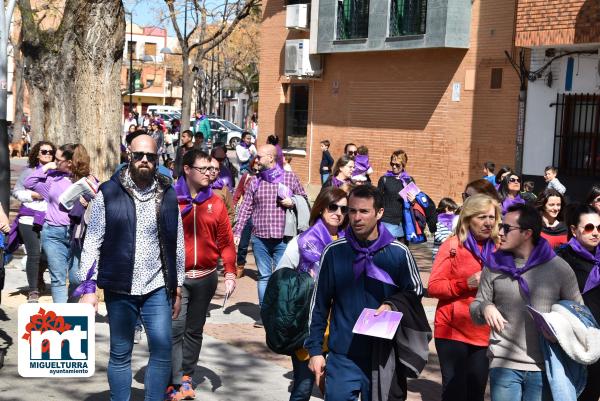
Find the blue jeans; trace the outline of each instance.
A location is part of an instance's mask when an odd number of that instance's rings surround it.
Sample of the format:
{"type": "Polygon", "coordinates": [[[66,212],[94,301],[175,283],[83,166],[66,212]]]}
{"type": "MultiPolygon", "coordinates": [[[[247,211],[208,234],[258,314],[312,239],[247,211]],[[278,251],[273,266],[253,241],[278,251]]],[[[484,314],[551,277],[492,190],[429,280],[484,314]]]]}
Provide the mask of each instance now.
{"type": "Polygon", "coordinates": [[[404,232],[403,228],[401,224],[396,225],[396,224],[389,223],[383,222],[383,224],[388,231],[396,238],[403,238],[404,236],[404,232]]]}
{"type": "Polygon", "coordinates": [[[330,175],[330,173],[321,173],[321,183],[322,185],[326,182],[330,175]]]}
{"type": "Polygon", "coordinates": [[[262,238],[252,235],[251,239],[253,248],[253,251],[258,272],[258,280],[257,284],[258,290],[259,303],[262,307],[262,303],[267,284],[272,272],[279,262],[288,244],[282,239],[266,238],[262,238]]]}
{"type": "Polygon", "coordinates": [[[360,393],[361,400],[370,401],[371,399],[370,387],[371,381],[371,358],[361,359],[350,359],[347,355],[339,354],[330,351],[327,357],[325,375],[325,400],[330,401],[357,401],[360,393]]]}
{"type": "Polygon", "coordinates": [[[132,379],[131,362],[134,334],[137,319],[140,315],[147,336],[150,355],[145,374],[144,382],[145,390],[145,401],[162,401],[171,376],[171,352],[172,348],[171,335],[172,313],[171,302],[164,287],[142,296],[121,294],[105,291],[105,300],[108,314],[110,333],[110,356],[107,373],[110,389],[111,401],[130,401],[132,379]]]}
{"type": "Polygon", "coordinates": [[[490,392],[492,401],[552,401],[552,395],[544,372],[538,371],[524,371],[506,368],[492,368],[490,371],[490,392]]]}
{"type": "Polygon", "coordinates": [[[237,262],[236,260],[238,266],[245,266],[247,254],[251,236],[252,231],[253,227],[252,220],[253,219],[249,218],[246,223],[241,234],[240,240],[237,251],[237,262]]]}
{"type": "Polygon", "coordinates": [[[294,352],[291,356],[293,367],[293,387],[290,396],[290,401],[306,401],[310,400],[315,379],[315,376],[308,367],[310,360],[302,361],[298,359],[294,352]]]}
{"type": "Polygon", "coordinates": [[[70,231],[68,226],[53,226],[44,224],[41,234],[41,240],[43,249],[47,257],[49,270],[51,279],[51,288],[52,298],[54,303],[67,303],[69,296],[75,289],[79,283],[77,276],[79,261],[77,256],[70,247],[70,231]],[[66,286],[67,276],[69,280],[69,288],[67,292],[66,286]]]}

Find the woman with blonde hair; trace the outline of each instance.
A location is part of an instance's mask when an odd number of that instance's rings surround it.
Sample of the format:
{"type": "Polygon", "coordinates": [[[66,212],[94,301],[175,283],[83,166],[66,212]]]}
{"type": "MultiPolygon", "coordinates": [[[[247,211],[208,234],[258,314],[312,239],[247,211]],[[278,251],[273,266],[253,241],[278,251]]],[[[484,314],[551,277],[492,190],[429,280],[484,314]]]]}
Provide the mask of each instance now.
{"type": "Polygon", "coordinates": [[[439,299],[434,321],[434,335],[442,376],[442,401],[483,401],[488,375],[488,359],[486,354],[489,336],[489,326],[475,326],[470,317],[469,306],[476,296],[482,269],[485,261],[495,250],[499,239],[498,233],[501,216],[500,204],[494,199],[484,194],[477,194],[467,198],[462,207],[455,233],[441,245],[433,266],[429,282],[428,293],[430,297],[439,299]]]}
{"type": "Polygon", "coordinates": [[[64,303],[68,301],[69,295],[76,287],[79,280],[77,279],[78,259],[71,249],[71,220],[69,216],[69,212],[59,200],[62,194],[76,181],[89,175],[90,158],[82,144],[66,144],[57,149],[54,161],[45,164],[40,168],[36,170],[24,180],[24,188],[37,192],[48,204],[41,236],[42,247],[47,256],[49,270],[51,278],[51,290],[54,303],[64,303]],[[66,287],[67,277],[69,277],[69,292],[66,287]]]}

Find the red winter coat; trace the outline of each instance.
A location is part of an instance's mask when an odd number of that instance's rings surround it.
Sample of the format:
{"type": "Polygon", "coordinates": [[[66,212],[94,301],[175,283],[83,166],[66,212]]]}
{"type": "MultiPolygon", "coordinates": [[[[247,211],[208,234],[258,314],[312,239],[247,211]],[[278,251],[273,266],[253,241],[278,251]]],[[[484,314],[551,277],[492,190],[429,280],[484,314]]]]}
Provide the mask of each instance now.
{"type": "Polygon", "coordinates": [[[451,236],[440,247],[433,265],[428,288],[428,296],[439,299],[436,311],[434,325],[434,338],[455,340],[478,346],[488,346],[490,330],[487,325],[480,326],[473,323],[470,315],[469,308],[477,293],[477,289],[470,289],[467,284],[467,279],[475,273],[482,270],[482,265],[473,255],[470,251],[460,244],[457,236],[451,236]]]}

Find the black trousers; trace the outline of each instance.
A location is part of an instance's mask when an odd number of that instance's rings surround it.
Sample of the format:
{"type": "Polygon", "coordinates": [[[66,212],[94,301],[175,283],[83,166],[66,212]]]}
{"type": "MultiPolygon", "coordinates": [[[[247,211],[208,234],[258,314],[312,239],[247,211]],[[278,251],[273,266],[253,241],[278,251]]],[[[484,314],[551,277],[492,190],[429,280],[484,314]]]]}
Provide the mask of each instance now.
{"type": "Polygon", "coordinates": [[[202,345],[203,335],[203,328],[206,320],[206,316],[211,300],[215,293],[218,283],[218,272],[214,271],[206,277],[197,279],[185,279],[182,288],[182,294],[181,311],[177,319],[172,322],[172,336],[173,340],[172,355],[172,384],[181,384],[182,375],[193,376],[196,365],[198,361],[202,345]]]}
{"type": "Polygon", "coordinates": [[[22,224],[18,224],[18,230],[19,234],[25,246],[27,254],[26,269],[26,273],[29,287],[29,291],[38,291],[39,268],[42,251],[39,232],[34,230],[32,225],[22,224]]]}
{"type": "Polygon", "coordinates": [[[600,398],[600,361],[588,366],[587,367],[587,381],[586,386],[582,394],[578,397],[578,401],[598,401],[600,398]]]}
{"type": "Polygon", "coordinates": [[[442,401],[483,401],[487,382],[489,367],[489,361],[486,354],[487,347],[476,346],[455,340],[441,339],[435,338],[435,344],[439,359],[442,376],[442,401]]]}

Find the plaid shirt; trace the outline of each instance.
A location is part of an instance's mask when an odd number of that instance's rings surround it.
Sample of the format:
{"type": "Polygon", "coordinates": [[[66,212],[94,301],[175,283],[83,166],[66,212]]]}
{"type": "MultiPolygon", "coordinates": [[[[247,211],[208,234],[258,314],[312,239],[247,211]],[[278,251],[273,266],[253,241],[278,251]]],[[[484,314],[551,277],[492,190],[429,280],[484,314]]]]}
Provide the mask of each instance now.
{"type": "MultiPolygon", "coordinates": [[[[286,209],[280,206],[277,199],[277,194],[278,184],[272,184],[266,181],[262,181],[258,187],[255,182],[250,183],[240,208],[236,224],[233,232],[235,237],[240,237],[243,229],[247,221],[251,215],[254,228],[252,233],[256,236],[262,238],[272,238],[279,239],[284,237],[285,215],[286,209]]],[[[305,191],[295,174],[291,172],[285,171],[282,183],[288,187],[294,195],[298,195],[306,197],[305,191]]]]}

